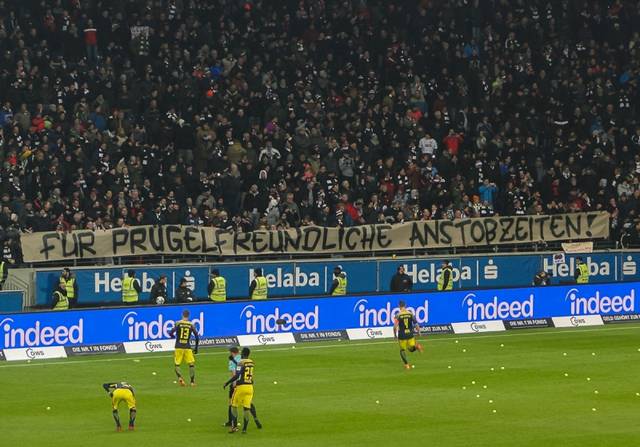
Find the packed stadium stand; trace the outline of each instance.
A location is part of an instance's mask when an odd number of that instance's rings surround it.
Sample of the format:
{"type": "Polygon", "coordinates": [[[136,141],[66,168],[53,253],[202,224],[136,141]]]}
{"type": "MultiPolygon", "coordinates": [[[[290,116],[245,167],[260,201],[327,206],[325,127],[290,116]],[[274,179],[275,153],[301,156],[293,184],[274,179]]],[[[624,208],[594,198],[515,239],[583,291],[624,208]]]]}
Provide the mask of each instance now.
{"type": "Polygon", "coordinates": [[[201,225],[243,231],[304,226],[348,226],[370,223],[605,210],[611,214],[612,240],[639,244],[640,173],[639,78],[640,44],[640,4],[634,1],[444,0],[207,0],[0,0],[0,222],[5,258],[20,262],[19,233],[159,224],[201,225]]]}

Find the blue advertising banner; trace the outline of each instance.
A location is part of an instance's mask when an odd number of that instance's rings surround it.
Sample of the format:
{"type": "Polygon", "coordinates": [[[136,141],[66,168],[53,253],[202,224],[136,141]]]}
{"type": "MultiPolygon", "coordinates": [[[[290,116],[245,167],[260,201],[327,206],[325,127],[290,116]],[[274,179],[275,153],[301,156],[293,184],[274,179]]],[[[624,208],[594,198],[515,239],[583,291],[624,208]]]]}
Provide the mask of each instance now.
{"type": "Polygon", "coordinates": [[[199,334],[206,338],[284,333],[291,333],[384,327],[392,325],[399,298],[405,300],[421,325],[443,325],[451,323],[505,320],[539,319],[553,317],[636,314],[640,309],[640,282],[571,286],[554,286],[539,288],[511,288],[396,295],[372,295],[241,302],[193,304],[182,306],[155,306],[106,309],[8,314],[0,315],[0,345],[1,349],[105,344],[165,340],[184,307],[188,307],[199,334]],[[281,318],[286,324],[276,324],[281,318]]]}
{"type": "MultiPolygon", "coordinates": [[[[269,286],[269,297],[307,296],[328,294],[333,280],[333,268],[340,264],[347,275],[349,293],[388,292],[391,279],[400,265],[404,266],[407,274],[412,278],[415,291],[435,291],[442,260],[437,258],[405,258],[395,260],[358,260],[354,261],[332,260],[326,262],[312,261],[265,262],[260,264],[236,263],[184,265],[146,266],[135,267],[136,275],[142,287],[141,301],[147,301],[150,289],[161,274],[167,274],[170,302],[182,277],[186,278],[196,297],[206,300],[209,273],[212,268],[218,268],[227,281],[227,295],[231,298],[247,298],[249,285],[253,277],[253,268],[262,267],[269,286]]],[[[530,286],[537,271],[544,270],[552,274],[552,284],[567,284],[573,282],[577,255],[565,255],[563,259],[554,259],[553,254],[535,255],[469,256],[448,258],[453,267],[454,289],[530,286]]],[[[79,289],[79,303],[121,302],[121,282],[124,271],[122,267],[89,269],[74,269],[79,289]]],[[[591,283],[601,283],[621,280],[628,281],[640,280],[640,253],[599,253],[580,256],[588,265],[591,283]]],[[[47,305],[61,271],[38,271],[35,276],[36,290],[36,305],[47,305]]]]}

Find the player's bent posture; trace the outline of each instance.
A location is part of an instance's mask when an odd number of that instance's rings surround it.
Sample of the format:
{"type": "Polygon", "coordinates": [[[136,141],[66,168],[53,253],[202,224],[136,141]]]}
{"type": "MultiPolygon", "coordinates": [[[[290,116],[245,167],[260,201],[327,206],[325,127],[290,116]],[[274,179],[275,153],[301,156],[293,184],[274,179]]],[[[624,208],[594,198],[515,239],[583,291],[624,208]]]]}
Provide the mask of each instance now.
{"type": "Polygon", "coordinates": [[[136,403],[134,391],[132,386],[125,382],[116,382],[112,383],[104,383],[103,387],[112,399],[112,411],[113,417],[116,423],[116,431],[122,431],[118,408],[121,402],[125,402],[127,404],[129,411],[129,430],[134,430],[136,416],[137,412],[136,407],[136,403]]]}
{"type": "MultiPolygon", "coordinates": [[[[228,369],[232,378],[236,374],[238,366],[241,360],[241,356],[238,347],[234,346],[229,349],[230,354],[229,356],[228,369]]],[[[223,426],[232,426],[233,417],[232,406],[232,402],[233,394],[235,390],[235,383],[231,383],[229,387],[229,397],[228,416],[228,420],[223,426]]],[[[252,415],[257,428],[261,430],[262,426],[257,417],[257,412],[253,401],[251,404],[250,411],[252,415]]]]}
{"type": "Polygon", "coordinates": [[[249,357],[251,349],[244,347],[241,352],[241,358],[236,373],[224,384],[223,389],[235,382],[235,387],[232,398],[232,422],[229,433],[234,433],[238,431],[238,411],[239,407],[243,407],[243,416],[244,416],[242,433],[246,434],[254,391],[253,385],[254,383],[254,362],[249,357]]]}
{"type": "Polygon", "coordinates": [[[176,336],[174,359],[175,370],[180,386],[185,386],[185,382],[181,373],[181,365],[184,361],[189,365],[190,381],[191,386],[195,386],[195,355],[198,351],[199,339],[198,334],[192,322],[189,320],[190,314],[189,310],[184,309],[182,313],[182,319],[175,323],[175,327],[170,330],[170,337],[176,336]],[[195,346],[193,351],[191,347],[191,338],[192,334],[195,340],[195,346]]]}
{"type": "Polygon", "coordinates": [[[398,338],[400,349],[400,355],[406,369],[412,368],[407,359],[406,351],[413,352],[417,349],[418,351],[423,352],[423,348],[420,343],[417,343],[415,337],[415,333],[420,331],[419,326],[414,315],[406,309],[406,304],[402,299],[399,303],[399,311],[394,320],[394,337],[398,338]]]}

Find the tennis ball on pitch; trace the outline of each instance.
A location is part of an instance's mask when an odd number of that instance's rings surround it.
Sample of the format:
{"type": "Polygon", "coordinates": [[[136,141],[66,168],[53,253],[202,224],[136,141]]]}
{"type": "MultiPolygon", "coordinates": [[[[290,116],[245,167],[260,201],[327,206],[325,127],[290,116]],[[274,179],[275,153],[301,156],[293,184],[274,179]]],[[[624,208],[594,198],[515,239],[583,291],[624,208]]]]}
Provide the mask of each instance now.
{"type": "Polygon", "coordinates": [[[564,376],[567,377],[570,375],[568,373],[564,373],[564,376]]]}
{"type": "Polygon", "coordinates": [[[500,347],[504,347],[504,344],[500,344],[500,347]]]}
{"type": "Polygon", "coordinates": [[[479,398],[480,398],[480,394],[477,394],[476,397],[479,398]]]}
{"type": "Polygon", "coordinates": [[[455,340],[455,343],[457,344],[460,342],[457,340],[455,340]]]}
{"type": "Polygon", "coordinates": [[[486,389],[487,389],[487,385],[483,385],[483,388],[486,389]]]}
{"type": "Polygon", "coordinates": [[[599,394],[599,392],[600,391],[596,390],[595,389],[594,394],[599,394]]]}
{"type": "Polygon", "coordinates": [[[587,377],[586,381],[587,379],[587,381],[591,381],[591,378],[587,377]]]}
{"type": "Polygon", "coordinates": [[[415,369],[415,365],[412,364],[411,367],[413,369],[415,369]]]}
{"type": "Polygon", "coordinates": [[[450,365],[449,364],[448,369],[451,369],[453,367],[450,365]]]}
{"type": "Polygon", "coordinates": [[[492,404],[493,402],[493,400],[489,400],[489,403],[492,404]]]}
{"type": "Polygon", "coordinates": [[[48,406],[46,408],[47,411],[51,410],[51,408],[52,407],[48,406]]]}
{"type": "Polygon", "coordinates": [[[567,353],[565,352],[564,351],[563,356],[567,356],[567,353]]]}
{"type": "Polygon", "coordinates": [[[466,352],[466,349],[463,349],[462,351],[463,353],[466,352]]]}
{"type": "Polygon", "coordinates": [[[154,371],[153,373],[152,371],[152,375],[154,375],[154,376],[158,374],[154,371]]]}
{"type": "Polygon", "coordinates": [[[593,413],[594,412],[598,410],[596,408],[592,408],[593,413]]]}
{"type": "Polygon", "coordinates": [[[493,408],[492,413],[496,413],[497,411],[498,410],[494,409],[493,408]]]}
{"type": "Polygon", "coordinates": [[[380,401],[378,400],[375,401],[376,404],[380,404],[380,401]]]}
{"type": "Polygon", "coordinates": [[[276,385],[279,383],[276,381],[274,381],[273,384],[276,385]]]}
{"type": "Polygon", "coordinates": [[[492,367],[492,368],[489,369],[492,371],[494,371],[496,369],[492,367]]]}
{"type": "Polygon", "coordinates": [[[187,422],[191,422],[192,421],[191,418],[187,418],[187,422]]]}
{"type": "Polygon", "coordinates": [[[503,366],[501,366],[500,369],[503,370],[506,368],[503,366]]]}
{"type": "Polygon", "coordinates": [[[474,381],[470,382],[474,385],[477,383],[474,381]]]}

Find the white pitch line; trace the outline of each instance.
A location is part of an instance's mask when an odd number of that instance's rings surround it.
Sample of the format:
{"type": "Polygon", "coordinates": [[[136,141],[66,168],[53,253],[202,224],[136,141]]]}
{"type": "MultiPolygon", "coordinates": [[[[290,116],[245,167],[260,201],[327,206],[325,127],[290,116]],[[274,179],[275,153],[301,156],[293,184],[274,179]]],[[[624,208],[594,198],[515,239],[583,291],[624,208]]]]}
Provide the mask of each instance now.
{"type": "MultiPolygon", "coordinates": [[[[588,332],[608,331],[612,332],[616,331],[635,330],[640,329],[640,325],[633,325],[625,324],[624,326],[602,327],[590,329],[577,329],[565,328],[557,330],[538,330],[534,329],[529,332],[509,331],[486,335],[478,335],[472,334],[462,337],[451,337],[450,334],[438,334],[439,338],[429,339],[429,343],[456,340],[470,340],[507,337],[536,336],[539,335],[551,335],[560,333],[573,335],[588,332]]],[[[75,360],[69,359],[61,361],[50,361],[44,360],[31,363],[21,363],[15,364],[9,363],[0,365],[0,368],[14,368],[53,365],[67,365],[124,361],[142,360],[155,358],[170,357],[174,355],[169,352],[162,353],[150,353],[143,356],[131,357],[131,356],[103,359],[91,359],[75,360]]],[[[392,344],[398,343],[393,340],[386,340],[384,341],[371,341],[354,343],[347,341],[341,344],[335,342],[331,344],[306,345],[296,345],[296,350],[327,349],[332,349],[336,348],[392,344]]],[[[291,346],[285,347],[266,347],[258,349],[252,349],[253,352],[291,351],[291,346]]],[[[199,353],[197,356],[221,355],[227,355],[226,351],[220,351],[216,351],[199,353]]]]}

